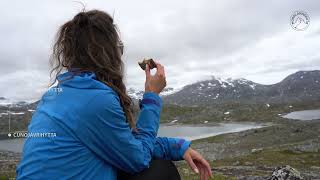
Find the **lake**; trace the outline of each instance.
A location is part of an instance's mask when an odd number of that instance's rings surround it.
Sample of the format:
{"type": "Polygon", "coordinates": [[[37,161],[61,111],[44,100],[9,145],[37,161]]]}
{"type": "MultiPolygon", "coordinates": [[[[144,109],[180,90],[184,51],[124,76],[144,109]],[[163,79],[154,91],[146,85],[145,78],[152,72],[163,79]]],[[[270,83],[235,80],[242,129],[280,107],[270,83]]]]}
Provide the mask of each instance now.
{"type": "MultiPolygon", "coordinates": [[[[179,137],[191,140],[203,138],[217,135],[227,133],[237,132],[247,130],[249,129],[260,128],[264,126],[262,125],[251,123],[222,123],[217,126],[201,126],[179,125],[161,125],[158,132],[158,136],[171,137],[179,137]]],[[[21,152],[23,147],[24,139],[22,138],[14,138],[16,139],[12,139],[0,140],[0,150],[5,150],[17,152],[21,152]]]]}
{"type": "Polygon", "coordinates": [[[320,111],[319,109],[317,110],[310,110],[296,111],[289,113],[283,116],[282,117],[290,119],[303,120],[311,120],[320,119],[320,111]]]}
{"type": "Polygon", "coordinates": [[[177,137],[184,138],[190,140],[192,140],[204,138],[227,133],[238,132],[250,129],[259,128],[263,127],[264,126],[253,123],[221,123],[217,126],[195,126],[179,125],[161,126],[158,133],[158,136],[173,137],[177,137]]]}

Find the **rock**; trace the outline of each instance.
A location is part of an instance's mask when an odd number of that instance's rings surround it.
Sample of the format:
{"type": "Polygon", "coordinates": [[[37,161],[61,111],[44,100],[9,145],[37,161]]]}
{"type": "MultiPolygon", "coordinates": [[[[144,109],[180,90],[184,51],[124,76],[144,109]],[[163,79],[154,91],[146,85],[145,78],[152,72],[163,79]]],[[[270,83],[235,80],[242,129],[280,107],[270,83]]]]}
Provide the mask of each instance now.
{"type": "Polygon", "coordinates": [[[243,177],[239,177],[236,179],[241,180],[265,180],[265,178],[260,176],[245,176],[243,177]]]}
{"type": "Polygon", "coordinates": [[[303,132],[302,128],[296,128],[296,129],[292,131],[295,133],[299,133],[303,132]]]}
{"type": "Polygon", "coordinates": [[[312,169],[319,170],[320,172],[320,167],[318,166],[311,166],[310,169],[312,169]]]}
{"type": "Polygon", "coordinates": [[[268,178],[268,180],[303,180],[303,178],[297,170],[293,168],[288,165],[280,167],[278,167],[274,170],[271,176],[271,177],[268,178]]]}
{"type": "Polygon", "coordinates": [[[252,149],[251,152],[253,153],[258,152],[263,150],[263,148],[258,148],[256,149],[252,149]]]}
{"type": "Polygon", "coordinates": [[[233,166],[237,166],[241,164],[239,163],[241,162],[237,161],[232,164],[233,166]]]}
{"type": "Polygon", "coordinates": [[[254,164],[250,162],[245,162],[244,165],[248,166],[252,166],[254,164]]]}

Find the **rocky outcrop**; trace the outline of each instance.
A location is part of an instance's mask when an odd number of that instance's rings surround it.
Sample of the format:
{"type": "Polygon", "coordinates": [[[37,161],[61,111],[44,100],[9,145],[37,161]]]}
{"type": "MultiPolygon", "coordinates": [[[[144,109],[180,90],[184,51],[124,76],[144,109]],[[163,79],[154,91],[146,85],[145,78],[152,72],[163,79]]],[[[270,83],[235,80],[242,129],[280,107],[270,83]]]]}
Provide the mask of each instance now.
{"type": "Polygon", "coordinates": [[[273,172],[271,176],[271,177],[268,178],[268,180],[303,180],[303,178],[300,174],[300,172],[293,168],[288,165],[281,167],[277,167],[273,172]]]}

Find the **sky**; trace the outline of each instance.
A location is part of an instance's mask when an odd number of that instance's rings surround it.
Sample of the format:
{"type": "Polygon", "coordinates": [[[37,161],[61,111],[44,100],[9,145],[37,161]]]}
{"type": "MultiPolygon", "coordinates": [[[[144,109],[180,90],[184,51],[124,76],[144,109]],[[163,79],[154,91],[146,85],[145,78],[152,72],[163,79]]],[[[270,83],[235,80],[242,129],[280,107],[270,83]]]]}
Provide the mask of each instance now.
{"type": "MultiPolygon", "coordinates": [[[[290,74],[300,70],[320,70],[320,1],[299,1],[285,0],[255,1],[241,0],[237,1],[227,0],[163,0],[159,1],[137,0],[133,1],[109,0],[83,0],[87,10],[96,9],[102,10],[114,15],[115,23],[120,29],[122,40],[125,46],[125,52],[123,59],[125,66],[125,83],[127,88],[144,89],[145,74],[139,67],[137,62],[145,58],[152,58],[164,65],[167,79],[167,87],[180,88],[188,84],[211,78],[212,76],[226,78],[245,78],[261,84],[270,84],[277,83],[290,74]],[[304,11],[310,18],[310,25],[303,31],[297,31],[290,26],[290,18],[296,11],[304,11]]],[[[18,100],[32,100],[39,99],[48,86],[50,81],[49,72],[50,68],[48,62],[56,32],[60,26],[82,10],[82,5],[75,1],[63,0],[30,0],[26,1],[10,0],[1,0],[0,5],[0,97],[18,100]]]]}

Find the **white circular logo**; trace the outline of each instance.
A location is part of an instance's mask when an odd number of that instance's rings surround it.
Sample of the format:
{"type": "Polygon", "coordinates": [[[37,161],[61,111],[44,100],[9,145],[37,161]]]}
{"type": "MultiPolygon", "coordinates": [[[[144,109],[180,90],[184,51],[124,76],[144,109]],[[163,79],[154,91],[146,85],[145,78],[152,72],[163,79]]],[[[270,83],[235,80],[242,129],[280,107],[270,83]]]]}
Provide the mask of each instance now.
{"type": "Polygon", "coordinates": [[[302,31],[308,28],[308,27],[310,23],[310,19],[307,13],[302,11],[295,11],[292,15],[290,19],[290,23],[293,29],[298,31],[302,31]]]}

